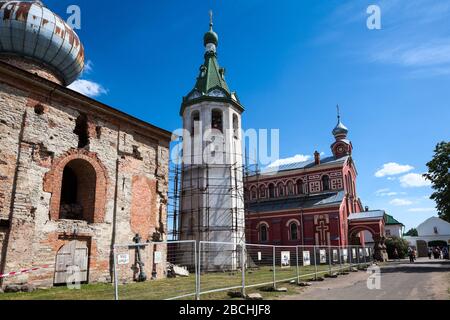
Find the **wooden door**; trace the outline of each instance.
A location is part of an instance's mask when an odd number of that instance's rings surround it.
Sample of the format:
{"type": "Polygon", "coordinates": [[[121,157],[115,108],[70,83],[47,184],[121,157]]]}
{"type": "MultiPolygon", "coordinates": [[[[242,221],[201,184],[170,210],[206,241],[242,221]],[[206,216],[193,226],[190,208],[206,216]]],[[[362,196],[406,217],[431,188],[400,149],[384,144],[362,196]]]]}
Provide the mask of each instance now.
{"type": "Polygon", "coordinates": [[[86,243],[81,241],[74,240],[63,246],[58,252],[56,258],[55,275],[54,280],[54,284],[66,284],[69,276],[71,276],[74,272],[74,270],[79,270],[79,278],[80,282],[87,282],[88,278],[88,249],[86,243]],[[72,268],[75,266],[77,268],[72,268]]]}

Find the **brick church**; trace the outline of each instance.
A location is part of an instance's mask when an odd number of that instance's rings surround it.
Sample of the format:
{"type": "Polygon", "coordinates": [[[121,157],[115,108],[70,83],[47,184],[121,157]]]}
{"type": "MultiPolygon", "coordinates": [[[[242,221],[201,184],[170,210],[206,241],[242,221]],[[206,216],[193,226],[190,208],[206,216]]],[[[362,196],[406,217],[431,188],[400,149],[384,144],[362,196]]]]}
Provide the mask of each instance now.
{"type": "MultiPolygon", "coordinates": [[[[38,1],[0,1],[0,255],[0,274],[45,265],[51,266],[39,273],[30,273],[1,280],[2,287],[9,284],[32,284],[38,286],[50,286],[66,283],[67,266],[76,265],[80,268],[82,282],[109,282],[112,276],[112,246],[116,243],[130,243],[137,232],[144,241],[154,239],[165,240],[167,232],[166,215],[168,180],[169,145],[171,133],[69,89],[66,87],[78,78],[84,68],[84,48],[76,33],[60,18],[38,1]]],[[[157,270],[146,270],[147,275],[155,271],[163,276],[165,265],[157,270]]],[[[152,268],[151,254],[145,260],[146,268],[152,268]]],[[[131,269],[128,278],[133,276],[131,269]]]]}
{"type": "Polygon", "coordinates": [[[314,160],[283,165],[275,168],[268,168],[259,173],[248,176],[245,183],[246,195],[246,237],[248,243],[256,243],[280,245],[323,245],[344,246],[354,244],[364,244],[364,230],[370,230],[376,238],[384,233],[384,211],[369,211],[364,209],[357,192],[357,170],[352,157],[352,144],[348,137],[348,131],[338,115],[338,123],[332,132],[335,140],[331,146],[332,156],[322,158],[317,151],[314,155],[314,160]]]}

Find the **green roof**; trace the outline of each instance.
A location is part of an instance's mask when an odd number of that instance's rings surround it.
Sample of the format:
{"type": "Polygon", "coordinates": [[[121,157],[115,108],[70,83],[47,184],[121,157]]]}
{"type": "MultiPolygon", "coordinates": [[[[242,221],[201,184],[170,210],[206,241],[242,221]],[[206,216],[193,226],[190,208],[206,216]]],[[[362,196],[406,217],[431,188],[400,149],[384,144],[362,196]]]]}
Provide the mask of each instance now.
{"type": "Polygon", "coordinates": [[[218,62],[216,50],[217,50],[218,36],[212,30],[212,24],[210,24],[210,30],[205,35],[204,39],[206,51],[204,57],[204,62],[201,66],[194,88],[189,92],[187,96],[183,97],[183,101],[181,106],[180,115],[183,115],[185,107],[191,105],[204,101],[217,101],[231,103],[240,110],[244,111],[243,107],[240,103],[238,96],[235,92],[231,92],[225,80],[225,69],[221,67],[218,62]]]}
{"type": "Polygon", "coordinates": [[[385,215],[385,225],[403,225],[402,223],[396,220],[393,216],[386,214],[385,215]]]}
{"type": "Polygon", "coordinates": [[[194,89],[204,94],[208,93],[214,89],[219,88],[225,91],[230,96],[230,91],[224,77],[225,75],[225,69],[220,67],[217,60],[216,54],[212,52],[207,52],[205,55],[205,60],[204,64],[200,68],[200,73],[197,79],[194,89]]]}

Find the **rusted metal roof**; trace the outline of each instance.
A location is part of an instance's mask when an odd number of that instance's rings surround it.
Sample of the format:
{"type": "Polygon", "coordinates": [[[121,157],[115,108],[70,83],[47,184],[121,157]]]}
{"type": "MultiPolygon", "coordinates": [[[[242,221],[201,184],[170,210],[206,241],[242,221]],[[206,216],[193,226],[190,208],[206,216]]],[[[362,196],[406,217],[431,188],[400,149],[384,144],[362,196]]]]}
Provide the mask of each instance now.
{"type": "Polygon", "coordinates": [[[0,1],[0,53],[14,54],[24,57],[30,58],[47,65],[60,74],[64,81],[64,85],[68,85],[77,79],[84,67],[84,48],[78,36],[65,21],[48,9],[43,6],[40,2],[10,1],[0,1]]]}

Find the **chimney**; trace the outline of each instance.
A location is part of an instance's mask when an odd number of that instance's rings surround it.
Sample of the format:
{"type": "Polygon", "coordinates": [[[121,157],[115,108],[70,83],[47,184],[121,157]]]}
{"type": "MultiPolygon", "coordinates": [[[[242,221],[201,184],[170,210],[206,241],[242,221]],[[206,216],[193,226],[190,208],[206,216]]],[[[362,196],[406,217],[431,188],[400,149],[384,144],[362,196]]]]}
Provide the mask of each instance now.
{"type": "Polygon", "coordinates": [[[315,151],[314,156],[315,161],[315,165],[319,165],[320,163],[320,153],[317,151],[315,151]]]}
{"type": "Polygon", "coordinates": [[[369,207],[367,206],[365,206],[365,211],[368,212],[369,211],[369,207]]]}

